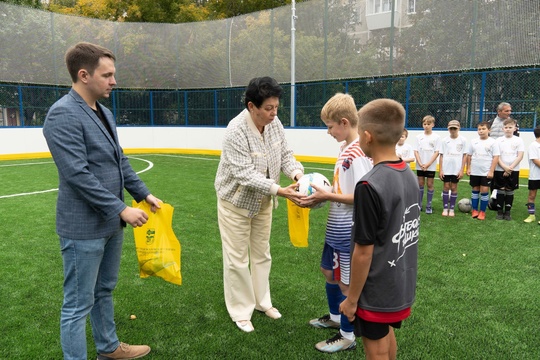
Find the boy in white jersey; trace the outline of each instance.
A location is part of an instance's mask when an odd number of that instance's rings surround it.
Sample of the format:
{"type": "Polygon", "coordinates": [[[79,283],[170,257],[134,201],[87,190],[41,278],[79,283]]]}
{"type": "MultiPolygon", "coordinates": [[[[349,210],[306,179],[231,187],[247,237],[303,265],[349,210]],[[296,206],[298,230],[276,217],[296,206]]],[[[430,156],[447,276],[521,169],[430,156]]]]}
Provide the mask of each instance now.
{"type": "Polygon", "coordinates": [[[425,184],[427,181],[427,201],[425,210],[426,214],[432,214],[432,202],[434,191],[434,180],[436,169],[437,159],[439,155],[440,145],[440,137],[432,131],[435,124],[435,117],[427,115],[423,118],[422,125],[424,129],[424,133],[417,136],[415,152],[417,176],[419,187],[419,204],[421,208],[422,205],[425,184]]]}
{"type": "Polygon", "coordinates": [[[441,148],[439,160],[439,176],[443,183],[443,209],[442,216],[446,216],[455,217],[454,209],[458,194],[458,182],[463,177],[466,161],[467,149],[467,141],[464,136],[459,135],[460,123],[456,120],[451,120],[448,124],[449,136],[445,137],[441,142],[441,148]]]}
{"type": "Polygon", "coordinates": [[[472,188],[471,203],[472,201],[472,217],[481,220],[485,220],[485,211],[487,207],[489,198],[489,188],[494,175],[495,167],[498,162],[500,153],[495,139],[489,137],[489,125],[485,120],[477,125],[477,129],[479,137],[472,140],[469,149],[467,159],[467,173],[470,177],[470,184],[472,188]]]}
{"type": "Polygon", "coordinates": [[[408,137],[408,130],[404,129],[399,141],[396,145],[396,155],[410,166],[410,163],[415,161],[414,151],[411,145],[410,145],[406,143],[405,142],[408,137]]]}
{"type": "Polygon", "coordinates": [[[503,128],[504,136],[497,138],[497,143],[500,151],[500,155],[494,176],[494,187],[497,191],[496,203],[497,211],[496,220],[511,220],[510,213],[514,198],[514,190],[519,188],[519,174],[520,164],[523,158],[524,152],[524,143],[522,139],[514,135],[516,128],[516,123],[514,119],[508,118],[503,122],[503,128]]]}
{"type": "Polygon", "coordinates": [[[343,142],[338,159],[335,165],[333,180],[333,193],[326,192],[315,186],[316,192],[305,199],[304,206],[312,206],[322,201],[330,200],[330,206],[326,229],[324,249],[321,259],[321,270],[326,280],[326,293],[330,314],[311,320],[310,325],[319,328],[335,328],[341,330],[333,337],[315,344],[317,350],[328,353],[356,349],[356,343],[353,326],[347,319],[339,313],[339,305],[347,295],[349,282],[350,262],[350,244],[355,184],[372,168],[372,160],[365,155],[359,145],[358,122],[356,106],[353,97],[347,94],[337,93],[326,103],[321,111],[321,118],[328,128],[328,133],[339,142],[343,142]]]}
{"type": "MultiPolygon", "coordinates": [[[[537,191],[540,187],[540,126],[537,126],[534,130],[534,135],[536,140],[530,144],[528,150],[529,168],[528,191],[529,189],[527,207],[529,215],[523,222],[530,223],[536,221],[535,212],[535,202],[537,191]]],[[[540,225],[540,221],[538,224],[540,225]]]]}

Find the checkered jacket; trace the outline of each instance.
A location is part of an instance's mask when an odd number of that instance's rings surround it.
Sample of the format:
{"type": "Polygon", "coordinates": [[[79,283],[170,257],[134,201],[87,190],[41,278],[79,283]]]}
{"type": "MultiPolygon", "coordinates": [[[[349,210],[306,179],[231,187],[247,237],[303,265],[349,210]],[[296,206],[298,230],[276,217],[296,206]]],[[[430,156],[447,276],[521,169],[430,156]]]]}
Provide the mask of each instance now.
{"type": "Polygon", "coordinates": [[[220,161],[215,180],[215,188],[219,198],[248,211],[248,217],[255,217],[260,210],[261,203],[264,196],[275,195],[279,184],[280,172],[292,179],[298,174],[303,172],[303,166],[294,158],[293,153],[288,147],[283,126],[277,117],[270,124],[265,126],[263,134],[259,133],[254,124],[248,111],[244,110],[229,123],[223,141],[223,148],[220,161]]]}

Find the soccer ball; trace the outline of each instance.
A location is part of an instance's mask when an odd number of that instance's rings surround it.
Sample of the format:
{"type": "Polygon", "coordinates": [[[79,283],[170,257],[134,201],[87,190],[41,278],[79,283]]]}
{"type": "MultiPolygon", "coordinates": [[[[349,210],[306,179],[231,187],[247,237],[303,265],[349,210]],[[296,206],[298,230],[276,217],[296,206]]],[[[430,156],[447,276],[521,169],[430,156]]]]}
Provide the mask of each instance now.
{"type": "MultiPolygon", "coordinates": [[[[319,173],[315,172],[314,173],[304,174],[298,181],[298,192],[306,196],[312,195],[317,190],[311,186],[312,183],[328,192],[332,192],[332,186],[329,180],[323,175],[319,173]]],[[[322,202],[312,207],[312,209],[320,208],[324,206],[326,202],[322,202]]]]}
{"type": "Polygon", "coordinates": [[[469,198],[464,198],[458,201],[458,208],[461,212],[465,213],[469,213],[471,211],[472,207],[472,206],[471,202],[469,198]]]}

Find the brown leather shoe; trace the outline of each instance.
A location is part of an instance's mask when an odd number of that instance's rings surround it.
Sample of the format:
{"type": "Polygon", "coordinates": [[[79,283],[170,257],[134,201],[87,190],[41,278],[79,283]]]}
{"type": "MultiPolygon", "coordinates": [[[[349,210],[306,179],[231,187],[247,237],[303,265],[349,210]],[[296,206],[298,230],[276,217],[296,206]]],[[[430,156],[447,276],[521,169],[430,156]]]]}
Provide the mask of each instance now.
{"type": "Polygon", "coordinates": [[[131,345],[121,342],[117,349],[113,352],[108,354],[98,354],[98,360],[115,360],[124,359],[124,360],[141,358],[148,354],[151,350],[149,346],[145,345],[131,345]]]}

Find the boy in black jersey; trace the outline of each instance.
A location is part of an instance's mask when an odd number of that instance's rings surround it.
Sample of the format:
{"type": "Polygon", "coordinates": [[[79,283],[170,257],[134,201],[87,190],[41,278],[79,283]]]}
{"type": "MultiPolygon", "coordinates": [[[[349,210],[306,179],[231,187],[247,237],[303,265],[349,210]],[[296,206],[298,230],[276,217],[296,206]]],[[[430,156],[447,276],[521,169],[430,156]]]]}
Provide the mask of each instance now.
{"type": "Polygon", "coordinates": [[[419,186],[414,174],[404,161],[398,158],[395,152],[395,146],[401,135],[404,124],[405,112],[402,105],[391,99],[378,99],[368,103],[358,111],[359,123],[360,145],[366,154],[373,159],[374,168],[360,180],[356,186],[354,197],[354,210],[351,249],[352,253],[350,286],[348,296],[340,305],[340,310],[355,326],[355,334],[362,337],[366,359],[380,358],[395,359],[398,350],[393,328],[400,328],[402,321],[410,315],[412,305],[415,299],[420,212],[418,196],[419,186]]]}

